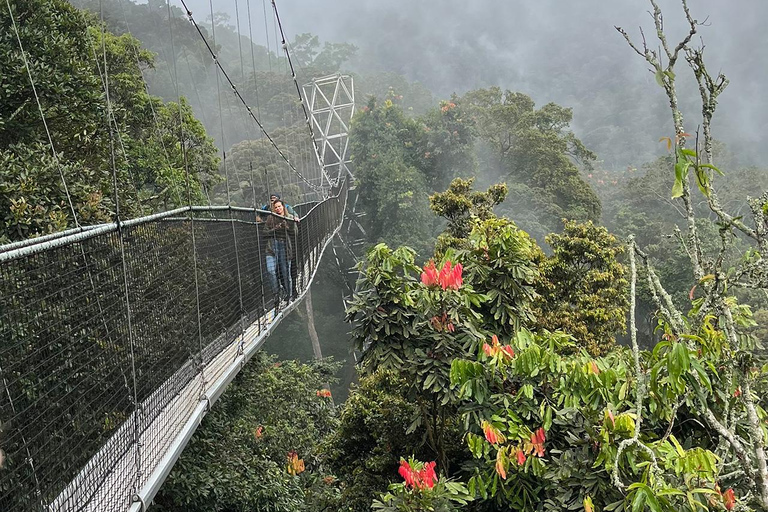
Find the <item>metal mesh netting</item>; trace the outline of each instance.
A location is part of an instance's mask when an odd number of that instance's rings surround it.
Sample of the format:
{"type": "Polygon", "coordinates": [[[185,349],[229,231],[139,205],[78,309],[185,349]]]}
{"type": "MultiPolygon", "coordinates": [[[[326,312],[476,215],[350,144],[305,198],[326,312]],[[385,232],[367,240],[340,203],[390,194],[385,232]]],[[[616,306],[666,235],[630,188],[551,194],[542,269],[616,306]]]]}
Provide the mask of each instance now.
{"type": "Polygon", "coordinates": [[[206,400],[215,400],[247,343],[256,346],[309,285],[325,246],[341,223],[347,191],[343,187],[336,197],[295,207],[302,220],[295,222],[249,208],[193,207],[114,225],[106,225],[25,247],[0,248],[0,510],[127,510],[135,494],[144,487],[195,411],[206,400]]]}

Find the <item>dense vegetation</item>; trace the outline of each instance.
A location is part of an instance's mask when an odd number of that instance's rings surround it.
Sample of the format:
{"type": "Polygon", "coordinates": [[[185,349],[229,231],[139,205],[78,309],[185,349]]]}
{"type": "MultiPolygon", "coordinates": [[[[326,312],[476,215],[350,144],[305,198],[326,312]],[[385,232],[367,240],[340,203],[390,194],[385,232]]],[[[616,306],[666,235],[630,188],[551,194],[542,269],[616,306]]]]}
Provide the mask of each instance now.
{"type": "Polygon", "coordinates": [[[187,203],[185,164],[179,141],[179,116],[183,121],[184,142],[192,195],[197,201],[218,179],[216,148],[187,103],[164,102],[147,93],[140,69],[152,66],[154,57],[129,35],[116,36],[104,31],[94,16],[75,9],[63,0],[34,1],[14,4],[20,39],[25,51],[47,126],[43,122],[27,73],[24,60],[7,12],[1,16],[0,58],[4,76],[0,96],[0,159],[3,163],[0,200],[3,222],[0,226],[0,241],[18,240],[75,226],[75,216],[84,225],[112,220],[115,214],[115,201],[119,199],[121,217],[126,218],[187,203]],[[109,84],[111,110],[108,110],[104,82],[106,76],[109,84]],[[113,185],[112,166],[114,160],[118,188],[113,185]],[[66,198],[65,181],[72,197],[71,208],[66,198]],[[49,130],[55,157],[45,130],[49,130]]]}
{"type": "MultiPolygon", "coordinates": [[[[652,49],[632,46],[651,68],[672,109],[668,156],[624,170],[606,170],[570,128],[574,112],[553,102],[537,107],[529,95],[492,86],[433,102],[430,92],[398,75],[361,74],[357,82],[367,99],[352,121],[351,150],[368,250],[358,268],[361,276],[346,313],[353,344],[363,355],[349,398],[335,409],[326,386],[336,368],[325,363],[301,364],[258,355],[205,420],[156,499],[157,510],[495,511],[628,510],[637,511],[768,510],[768,363],[764,347],[768,317],[768,210],[764,169],[745,166],[708,132],[725,79],[708,75],[701,50],[690,43],[699,26],[689,18],[690,34],[678,48],[660,39],[663,63],[652,49]],[[685,66],[689,64],[702,98],[702,133],[686,133],[676,101],[685,66]]],[[[237,109],[200,100],[218,96],[215,69],[182,12],[154,0],[145,5],[105,0],[105,22],[60,0],[15,3],[15,15],[56,153],[52,154],[9,17],[1,15],[0,62],[7,75],[0,90],[0,241],[18,240],[75,226],[112,220],[119,199],[121,217],[133,216],[186,203],[188,168],[193,199],[216,201],[230,194],[233,202],[250,206],[273,190],[298,200],[300,189],[237,109]],[[226,151],[236,179],[224,180],[217,151],[205,128],[226,151]],[[171,35],[157,28],[173,24],[175,56],[167,57],[171,35]],[[178,80],[169,72],[180,54],[184,62],[178,80]],[[73,199],[73,212],[66,201],[65,180],[73,199]]],[[[290,158],[306,158],[302,117],[283,58],[241,36],[223,17],[214,20],[221,57],[290,158]],[[246,43],[244,64],[237,44],[246,43]]],[[[338,71],[356,53],[352,44],[325,44],[305,33],[290,44],[304,77],[338,71]]],[[[303,335],[303,319],[287,320],[282,336],[295,341],[303,335]]],[[[97,2],[82,0],[77,4],[97,10],[97,2]]],[[[661,36],[660,11],[652,11],[661,36]]],[[[337,287],[322,292],[329,301],[337,287]]],[[[333,315],[323,304],[323,319],[333,315]]]]}

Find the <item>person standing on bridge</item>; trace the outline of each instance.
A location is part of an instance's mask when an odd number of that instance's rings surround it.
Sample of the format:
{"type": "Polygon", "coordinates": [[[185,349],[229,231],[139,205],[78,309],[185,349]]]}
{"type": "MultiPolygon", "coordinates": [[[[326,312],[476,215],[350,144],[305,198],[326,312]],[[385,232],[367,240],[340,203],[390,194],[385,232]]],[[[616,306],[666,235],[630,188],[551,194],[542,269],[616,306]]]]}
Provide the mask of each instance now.
{"type": "MultiPolygon", "coordinates": [[[[262,206],[261,210],[270,211],[272,210],[271,206],[277,201],[282,201],[280,195],[273,193],[270,196],[270,200],[269,204],[266,204],[262,206]]],[[[283,204],[285,211],[296,219],[298,219],[298,216],[294,210],[292,206],[284,202],[283,204]]]]}
{"type": "Polygon", "coordinates": [[[295,216],[286,211],[285,204],[278,199],[272,203],[271,214],[265,224],[265,232],[267,237],[266,256],[267,268],[273,291],[278,302],[282,299],[290,299],[292,295],[292,286],[290,268],[290,262],[293,256],[293,240],[295,236],[296,227],[295,216]]]}

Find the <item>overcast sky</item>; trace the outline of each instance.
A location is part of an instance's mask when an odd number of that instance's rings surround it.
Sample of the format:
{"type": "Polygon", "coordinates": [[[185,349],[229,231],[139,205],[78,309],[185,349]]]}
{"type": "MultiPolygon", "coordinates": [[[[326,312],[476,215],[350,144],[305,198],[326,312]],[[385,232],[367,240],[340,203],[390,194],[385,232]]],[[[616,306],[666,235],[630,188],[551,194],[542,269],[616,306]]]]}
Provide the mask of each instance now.
{"type": "MultiPolygon", "coordinates": [[[[361,49],[351,65],[358,71],[386,70],[400,73],[429,87],[439,98],[492,84],[529,94],[540,104],[552,101],[576,108],[574,125],[577,129],[583,112],[586,97],[605,86],[606,69],[618,81],[609,87],[657,87],[645,61],[631,51],[613,25],[623,26],[638,43],[641,24],[649,41],[656,47],[648,0],[278,0],[277,5],[288,40],[305,31],[318,35],[324,41],[353,43],[361,49]]],[[[692,14],[698,21],[709,20],[699,31],[706,44],[710,72],[725,71],[732,83],[721,98],[721,111],[729,112],[720,126],[726,132],[738,131],[742,143],[763,147],[762,134],[768,132],[768,104],[762,87],[768,80],[768,34],[763,25],[768,16],[768,3],[760,0],[688,0],[692,14]]],[[[214,10],[228,13],[234,26],[238,7],[242,33],[248,34],[247,10],[250,4],[254,40],[265,42],[264,7],[270,15],[268,23],[272,49],[274,45],[270,0],[213,0],[214,10]]],[[[659,0],[671,44],[679,40],[687,29],[680,0],[659,0]]],[[[210,11],[209,0],[186,0],[198,21],[205,20],[210,11]]],[[[690,73],[686,73],[692,97],[697,94],[690,73]]],[[[651,93],[663,104],[664,94],[659,88],[651,93]]]]}

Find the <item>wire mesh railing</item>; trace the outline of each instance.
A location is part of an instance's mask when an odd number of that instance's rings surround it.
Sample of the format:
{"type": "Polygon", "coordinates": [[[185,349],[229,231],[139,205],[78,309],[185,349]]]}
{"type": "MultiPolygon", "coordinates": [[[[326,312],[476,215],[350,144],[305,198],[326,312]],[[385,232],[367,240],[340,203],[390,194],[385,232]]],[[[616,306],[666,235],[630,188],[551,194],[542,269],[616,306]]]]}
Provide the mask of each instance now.
{"type": "Polygon", "coordinates": [[[326,200],[297,206],[299,221],[252,209],[228,207],[191,207],[121,223],[93,227],[36,243],[0,248],[0,510],[127,510],[151,499],[201,417],[284,314],[291,310],[311,283],[324,248],[341,225],[346,198],[346,186],[326,200]]]}

